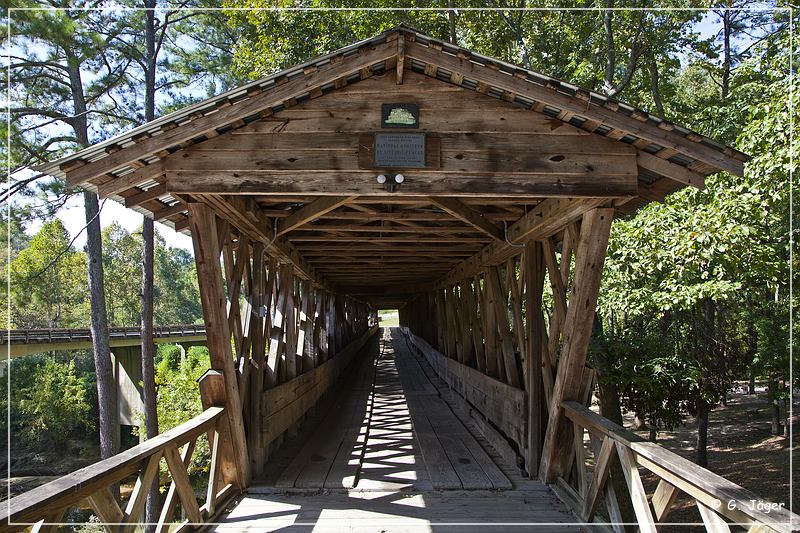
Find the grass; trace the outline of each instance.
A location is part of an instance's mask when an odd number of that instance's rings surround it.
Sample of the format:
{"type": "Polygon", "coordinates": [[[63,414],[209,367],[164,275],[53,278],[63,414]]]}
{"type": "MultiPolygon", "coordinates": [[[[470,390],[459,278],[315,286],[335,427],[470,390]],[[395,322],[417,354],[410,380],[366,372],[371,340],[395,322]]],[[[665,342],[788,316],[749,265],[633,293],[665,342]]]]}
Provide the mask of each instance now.
{"type": "Polygon", "coordinates": [[[399,326],[399,313],[397,309],[393,310],[378,310],[379,320],[379,325],[382,327],[388,327],[399,326]]]}

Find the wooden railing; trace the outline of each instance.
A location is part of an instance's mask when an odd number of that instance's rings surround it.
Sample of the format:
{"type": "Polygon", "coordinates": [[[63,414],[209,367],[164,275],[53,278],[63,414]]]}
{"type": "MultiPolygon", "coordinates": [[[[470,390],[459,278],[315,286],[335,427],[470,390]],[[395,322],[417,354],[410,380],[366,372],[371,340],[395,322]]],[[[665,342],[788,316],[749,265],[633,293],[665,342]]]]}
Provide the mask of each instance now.
{"type": "Polygon", "coordinates": [[[230,429],[225,405],[224,386],[221,372],[209,371],[200,381],[204,410],[200,415],[137,446],[31,490],[0,504],[0,532],[14,531],[33,526],[32,531],[54,531],[62,524],[65,511],[86,501],[108,531],[131,532],[144,521],[144,507],[149,489],[159,474],[162,458],[166,464],[172,481],[161,506],[156,532],[161,533],[186,530],[212,520],[223,507],[225,501],[243,489],[236,480],[235,463],[230,455],[230,429]],[[198,437],[208,434],[211,453],[208,482],[204,503],[200,506],[189,478],[188,470],[198,437]],[[137,475],[135,485],[125,507],[121,507],[111,488],[134,475],[137,475]],[[178,522],[175,530],[173,517],[178,503],[187,519],[178,522]]]}
{"type": "Polygon", "coordinates": [[[582,520],[604,522],[620,533],[624,531],[618,497],[608,480],[615,455],[619,459],[639,529],[643,532],[655,532],[659,523],[669,522],[666,517],[680,493],[687,495],[696,505],[706,529],[711,532],[730,532],[732,526],[747,528],[750,532],[789,531],[800,529],[800,517],[780,505],[763,501],[751,492],[655,443],[647,441],[576,402],[563,402],[565,414],[573,423],[575,443],[575,467],[570,482],[560,477],[554,487],[582,520]],[[659,478],[653,494],[647,494],[639,471],[640,466],[659,478]],[[608,519],[598,519],[597,515],[599,504],[604,500],[608,519]],[[585,432],[588,432],[589,454],[585,445],[585,432]],[[590,462],[593,466],[591,474],[587,466],[590,462]]]}

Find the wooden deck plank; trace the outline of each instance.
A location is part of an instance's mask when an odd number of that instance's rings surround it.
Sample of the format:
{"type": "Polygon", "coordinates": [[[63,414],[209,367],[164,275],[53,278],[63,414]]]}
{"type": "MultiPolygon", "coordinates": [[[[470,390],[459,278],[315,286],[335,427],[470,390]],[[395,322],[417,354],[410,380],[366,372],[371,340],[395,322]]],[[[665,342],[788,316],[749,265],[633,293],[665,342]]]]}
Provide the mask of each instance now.
{"type": "MultiPolygon", "coordinates": [[[[537,531],[588,531],[548,487],[540,482],[523,478],[518,467],[491,447],[474,422],[469,405],[458,394],[453,394],[421,357],[404,351],[407,346],[397,330],[385,330],[381,357],[376,360],[369,416],[362,418],[370,421],[366,438],[359,432],[354,448],[364,439],[363,459],[355,488],[325,489],[256,485],[249,487],[248,494],[217,527],[216,531],[260,531],[284,528],[301,531],[384,531],[388,533],[425,531],[480,532],[505,526],[535,525],[537,531]],[[463,486],[463,481],[440,441],[444,434],[459,442],[471,456],[491,481],[494,490],[437,490],[432,481],[437,471],[429,465],[448,465],[452,486],[463,486]],[[436,445],[426,449],[419,437],[434,439],[436,445]],[[486,460],[500,472],[499,477],[490,475],[486,460]],[[429,462],[431,450],[438,450],[441,459],[429,462]],[[476,459],[485,453],[483,463],[476,459]],[[512,486],[512,490],[495,490],[512,486]],[[418,409],[424,416],[416,417],[418,409]]],[[[310,436],[325,435],[329,438],[334,430],[332,423],[341,423],[342,406],[360,393],[351,382],[344,382],[342,390],[354,393],[339,395],[339,403],[330,401],[330,412],[310,436]]],[[[283,446],[297,448],[296,441],[289,440],[283,446]]],[[[369,349],[378,352],[372,344],[369,349]]]]}
{"type": "MultiPolygon", "coordinates": [[[[356,363],[357,367],[342,389],[343,393],[338,396],[334,402],[334,406],[329,415],[313,434],[276,482],[276,486],[286,488],[323,488],[336,459],[344,460],[345,454],[339,455],[343,442],[352,442],[349,437],[355,426],[354,420],[363,421],[365,404],[359,405],[360,401],[366,402],[366,395],[348,393],[352,390],[358,390],[362,382],[371,379],[371,371],[374,359],[371,354],[356,363]]],[[[336,473],[342,475],[339,469],[336,473]]]]}
{"type": "MultiPolygon", "coordinates": [[[[461,482],[461,487],[465,489],[488,489],[495,488],[462,440],[474,440],[439,397],[437,390],[437,395],[418,402],[419,410],[412,408],[412,417],[416,426],[418,418],[425,417],[434,431],[446,456],[461,482]]],[[[401,356],[405,361],[403,365],[404,371],[414,375],[416,379],[424,379],[427,383],[427,387],[436,390],[432,383],[428,380],[419,364],[408,351],[400,348],[401,356]]]]}
{"type": "Polygon", "coordinates": [[[375,370],[374,357],[370,353],[369,364],[365,364],[361,367],[356,387],[352,394],[355,399],[351,407],[352,414],[348,424],[344,429],[342,441],[324,483],[324,488],[351,488],[356,485],[364,454],[370,424],[372,407],[372,392],[375,370]]]}
{"type": "MultiPolygon", "coordinates": [[[[485,451],[441,398],[427,398],[423,404],[425,413],[457,474],[461,480],[463,488],[470,489],[512,488],[511,482],[495,464],[485,451]]],[[[393,340],[403,362],[402,366],[419,389],[436,391],[437,396],[447,391],[446,385],[441,389],[434,384],[436,374],[426,361],[413,355],[401,334],[397,333],[393,340]]]]}
{"type": "Polygon", "coordinates": [[[413,493],[383,492],[334,492],[322,494],[248,494],[215,531],[270,531],[286,528],[301,531],[384,531],[388,533],[431,531],[458,531],[481,532],[489,530],[504,530],[504,526],[535,526],[535,532],[568,532],[589,531],[576,521],[551,491],[544,491],[533,499],[530,492],[506,491],[459,491],[413,493]]]}
{"type": "Polygon", "coordinates": [[[415,438],[409,409],[390,345],[384,341],[382,345],[382,356],[376,364],[376,373],[368,439],[358,485],[358,490],[404,490],[409,489],[428,490],[432,488],[423,460],[418,442],[415,438]]]}
{"type": "Polygon", "coordinates": [[[400,344],[396,338],[390,337],[390,341],[395,354],[395,359],[411,417],[414,433],[420,445],[422,456],[430,477],[433,487],[437,489],[458,489],[463,488],[461,479],[456,472],[455,466],[451,462],[442,443],[426,413],[426,404],[438,397],[438,392],[426,378],[417,364],[405,353],[398,357],[398,352],[402,353],[400,344]]]}
{"type": "Polygon", "coordinates": [[[442,399],[441,406],[445,407],[449,413],[457,423],[451,424],[448,429],[467,449],[477,464],[482,468],[484,473],[491,483],[493,488],[500,489],[511,489],[513,485],[510,479],[506,476],[486,450],[489,446],[482,446],[473,435],[478,431],[472,432],[467,428],[465,422],[454,410],[453,402],[446,401],[447,397],[454,394],[447,384],[439,377],[427,361],[422,357],[413,354],[425,375],[439,393],[442,399]]]}

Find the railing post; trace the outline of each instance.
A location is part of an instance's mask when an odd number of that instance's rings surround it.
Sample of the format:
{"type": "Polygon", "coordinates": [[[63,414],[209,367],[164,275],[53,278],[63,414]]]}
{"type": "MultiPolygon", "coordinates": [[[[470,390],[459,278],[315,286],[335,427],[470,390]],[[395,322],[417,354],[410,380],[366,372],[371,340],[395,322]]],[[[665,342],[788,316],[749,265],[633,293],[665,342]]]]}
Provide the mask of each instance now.
{"type": "MultiPolygon", "coordinates": [[[[243,491],[246,487],[245,482],[237,467],[235,459],[231,433],[229,413],[226,409],[225,415],[220,418],[217,429],[220,439],[221,452],[220,459],[219,475],[224,484],[231,484],[243,491]]],[[[202,405],[204,410],[213,407],[225,407],[227,400],[226,386],[223,373],[217,370],[210,369],[198,380],[202,405]]],[[[209,444],[213,443],[213,431],[209,431],[209,444]]]]}

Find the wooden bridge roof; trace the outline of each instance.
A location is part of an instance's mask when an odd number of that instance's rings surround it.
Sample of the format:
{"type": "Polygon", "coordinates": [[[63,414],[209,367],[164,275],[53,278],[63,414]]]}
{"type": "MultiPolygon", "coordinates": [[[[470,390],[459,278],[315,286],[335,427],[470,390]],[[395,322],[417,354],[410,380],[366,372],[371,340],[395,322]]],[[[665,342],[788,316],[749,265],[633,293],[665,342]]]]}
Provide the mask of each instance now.
{"type": "Polygon", "coordinates": [[[403,26],[193,105],[36,169],[109,197],[184,232],[189,232],[187,201],[203,201],[249,237],[266,243],[269,254],[293,263],[302,277],[388,305],[400,302],[416,287],[459,281],[484,265],[516,255],[522,237],[547,237],[594,206],[611,205],[624,214],[687,185],[703,187],[705,176],[723,170],[740,176],[748,156],[694,132],[594,92],[446,43],[403,26]],[[404,172],[412,177],[396,191],[386,192],[374,179],[381,171],[363,161],[364,146],[380,127],[380,103],[420,101],[420,129],[436,139],[437,162],[429,169],[404,172]]]}

